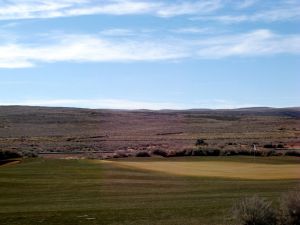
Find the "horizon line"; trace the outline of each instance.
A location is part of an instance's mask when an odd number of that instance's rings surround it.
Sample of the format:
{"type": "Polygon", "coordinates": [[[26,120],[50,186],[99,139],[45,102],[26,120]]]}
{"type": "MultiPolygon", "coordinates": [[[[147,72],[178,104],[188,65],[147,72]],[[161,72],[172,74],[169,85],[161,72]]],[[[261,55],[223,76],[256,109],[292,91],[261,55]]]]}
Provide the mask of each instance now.
{"type": "Polygon", "coordinates": [[[86,107],[65,106],[57,106],[37,105],[15,105],[11,104],[13,105],[0,105],[0,107],[30,107],[35,108],[33,107],[40,108],[57,108],[78,109],[99,110],[124,111],[182,111],[203,110],[209,110],[213,111],[220,110],[245,110],[250,109],[248,110],[255,109],[295,109],[300,108],[300,106],[277,107],[271,106],[260,106],[246,107],[226,108],[181,108],[183,109],[167,108],[158,109],[140,108],[133,109],[123,108],[104,108],[98,107],[100,108],[86,107]]]}

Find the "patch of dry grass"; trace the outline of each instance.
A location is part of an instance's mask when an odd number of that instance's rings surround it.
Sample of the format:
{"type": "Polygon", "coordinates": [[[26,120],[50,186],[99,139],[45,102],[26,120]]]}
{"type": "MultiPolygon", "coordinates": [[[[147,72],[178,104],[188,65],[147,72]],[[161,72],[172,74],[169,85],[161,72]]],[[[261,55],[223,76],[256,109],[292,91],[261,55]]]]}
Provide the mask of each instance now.
{"type": "Polygon", "coordinates": [[[110,163],[122,167],[133,168],[141,170],[147,170],[157,172],[161,172],[170,174],[175,175],[186,176],[209,177],[231,178],[236,179],[267,180],[280,179],[300,179],[300,164],[283,164],[277,165],[273,164],[251,163],[237,162],[215,161],[203,162],[199,161],[197,162],[163,161],[136,162],[122,161],[105,161],[106,163],[110,163]]]}

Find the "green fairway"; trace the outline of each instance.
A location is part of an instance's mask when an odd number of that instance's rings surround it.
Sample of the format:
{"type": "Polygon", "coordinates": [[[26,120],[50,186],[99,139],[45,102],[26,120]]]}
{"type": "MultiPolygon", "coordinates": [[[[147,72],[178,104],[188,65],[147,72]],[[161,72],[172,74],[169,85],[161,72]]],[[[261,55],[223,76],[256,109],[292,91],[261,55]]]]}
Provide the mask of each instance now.
{"type": "MultiPolygon", "coordinates": [[[[146,159],[122,159],[113,163],[88,160],[61,160],[29,159],[17,164],[0,166],[0,225],[70,225],[85,224],[89,225],[98,224],[128,225],[132,224],[141,225],[145,224],[150,225],[196,225],[231,224],[230,208],[240,197],[251,196],[255,194],[274,200],[275,204],[278,198],[282,193],[294,188],[298,185],[299,179],[255,180],[205,177],[197,176],[185,176],[138,168],[120,166],[119,162],[175,162],[183,162],[188,163],[218,161],[253,163],[253,157],[211,157],[191,157],[189,158],[163,159],[150,158],[146,159]]],[[[278,157],[274,158],[256,158],[254,163],[266,165],[299,165],[299,158],[278,157]]]]}

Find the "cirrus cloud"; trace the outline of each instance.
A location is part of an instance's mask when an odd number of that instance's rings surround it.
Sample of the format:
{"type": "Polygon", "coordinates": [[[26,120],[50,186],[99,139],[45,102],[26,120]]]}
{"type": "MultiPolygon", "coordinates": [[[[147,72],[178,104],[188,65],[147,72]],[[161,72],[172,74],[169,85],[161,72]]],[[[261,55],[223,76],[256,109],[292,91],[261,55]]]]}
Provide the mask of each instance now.
{"type": "Polygon", "coordinates": [[[20,43],[16,42],[0,44],[0,68],[21,68],[32,67],[42,63],[67,62],[128,62],[151,61],[175,61],[189,59],[218,59],[228,57],[240,57],[265,56],[279,54],[300,54],[300,35],[282,35],[274,33],[269,30],[255,30],[251,32],[230,35],[208,36],[189,39],[171,38],[159,39],[151,37],[110,38],[105,36],[98,35],[60,35],[52,39],[51,43],[43,42],[39,44],[20,43]]]}
{"type": "Polygon", "coordinates": [[[203,14],[214,11],[221,7],[222,7],[221,0],[212,0],[192,1],[194,0],[184,1],[180,0],[172,2],[173,3],[163,0],[158,1],[142,0],[109,0],[105,1],[91,0],[15,0],[9,0],[4,2],[0,3],[0,20],[30,19],[33,18],[51,18],[90,15],[102,14],[115,15],[132,15],[149,14],[161,17],[169,17],[183,15],[203,14]]]}

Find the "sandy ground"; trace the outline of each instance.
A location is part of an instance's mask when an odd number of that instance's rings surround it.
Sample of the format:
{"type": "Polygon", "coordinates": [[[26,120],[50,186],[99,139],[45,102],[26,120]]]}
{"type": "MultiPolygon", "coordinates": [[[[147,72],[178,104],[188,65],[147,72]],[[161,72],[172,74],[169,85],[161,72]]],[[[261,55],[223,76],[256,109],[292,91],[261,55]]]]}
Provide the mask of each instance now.
{"type": "Polygon", "coordinates": [[[300,165],[296,164],[283,164],[277,165],[273,164],[251,163],[227,162],[214,161],[206,162],[139,162],[109,161],[105,161],[105,163],[110,163],[118,166],[143,170],[148,170],[150,171],[168,173],[174,175],[206,177],[234,178],[244,179],[259,180],[286,179],[300,179],[300,165]]]}

